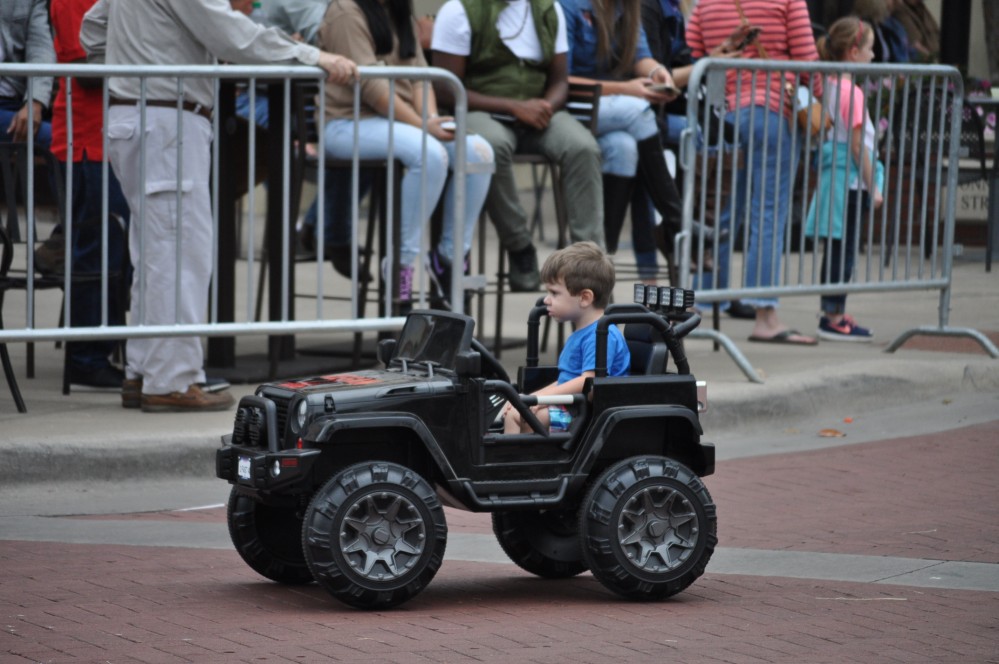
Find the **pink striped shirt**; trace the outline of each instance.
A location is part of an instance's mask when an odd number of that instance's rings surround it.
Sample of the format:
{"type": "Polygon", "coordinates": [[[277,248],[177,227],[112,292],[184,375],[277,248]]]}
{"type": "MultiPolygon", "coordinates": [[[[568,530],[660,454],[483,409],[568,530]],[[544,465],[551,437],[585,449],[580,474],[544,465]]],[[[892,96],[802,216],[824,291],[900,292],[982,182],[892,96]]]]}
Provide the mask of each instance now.
{"type": "MultiPolygon", "coordinates": [[[[807,6],[804,0],[739,0],[748,22],[762,30],[758,42],[764,48],[769,59],[780,60],[815,61],[818,57],[807,6]]],[[[734,0],[699,0],[686,27],[686,39],[694,57],[703,57],[729,37],[742,24],[734,0]]],[[[752,105],[768,106],[776,112],[789,113],[788,94],[783,92],[784,107],[781,106],[783,81],[795,81],[789,73],[786,77],[771,75],[768,89],[766,72],[756,72],[756,86],[753,85],[754,72],[743,72],[742,77],[741,98],[736,101],[736,73],[730,72],[726,84],[726,99],[730,109],[752,105]]],[[[743,52],[743,58],[760,58],[756,44],[750,44],[743,52]]],[[[815,76],[816,95],[821,94],[821,77],[815,76]]]]}

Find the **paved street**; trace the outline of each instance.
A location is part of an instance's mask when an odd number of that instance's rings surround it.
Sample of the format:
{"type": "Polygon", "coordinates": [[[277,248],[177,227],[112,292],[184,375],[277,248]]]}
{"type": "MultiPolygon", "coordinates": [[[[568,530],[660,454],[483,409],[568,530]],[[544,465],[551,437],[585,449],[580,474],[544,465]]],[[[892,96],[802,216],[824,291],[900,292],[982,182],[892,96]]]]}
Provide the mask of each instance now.
{"type": "MultiPolygon", "coordinates": [[[[315,586],[283,587],[259,578],[239,558],[227,540],[224,508],[197,500],[225,499],[224,483],[203,482],[172,501],[195,509],[65,517],[86,509],[58,511],[59,491],[35,500],[44,510],[5,508],[0,525],[0,559],[5,572],[0,588],[3,630],[0,658],[4,662],[505,662],[679,661],[684,662],[991,662],[999,660],[999,473],[999,418],[943,432],[854,443],[849,435],[828,447],[725,459],[707,482],[719,510],[719,547],[704,577],[676,598],[660,603],[632,603],[618,599],[587,574],[568,581],[538,580],[507,561],[491,536],[489,517],[448,510],[449,543],[447,560],[428,589],[398,610],[370,614],[344,607],[315,586]]],[[[805,449],[817,433],[807,428],[796,433],[805,449]]]]}
{"type": "MultiPolygon", "coordinates": [[[[686,350],[696,377],[709,381],[709,412],[702,417],[707,440],[717,443],[718,471],[705,480],[718,507],[720,542],[704,576],[689,589],[666,602],[638,604],[620,600],[587,574],[557,583],[534,578],[508,561],[492,536],[489,517],[447,510],[449,537],[445,564],[425,592],[395,611],[369,614],[346,608],[315,586],[286,588],[264,580],[243,563],[229,541],[223,507],[229,487],[211,476],[219,436],[232,430],[232,412],[184,416],[148,414],[121,408],[119,395],[79,391],[61,395],[62,355],[47,342],[37,344],[37,378],[20,380],[30,412],[19,415],[6,395],[0,401],[0,664],[38,662],[218,662],[537,663],[680,662],[684,663],[999,662],[999,363],[968,338],[923,336],[910,339],[896,354],[882,352],[900,333],[937,322],[937,294],[901,291],[850,296],[850,310],[879,334],[873,344],[823,344],[807,349],[745,343],[752,323],[723,317],[720,324],[767,382],[752,385],[728,356],[705,339],[691,339],[686,350]],[[819,437],[823,428],[842,432],[845,437],[819,437]]],[[[950,326],[975,329],[999,343],[999,294],[995,275],[967,256],[955,266],[950,326]]],[[[782,298],[781,317],[804,331],[814,326],[817,297],[782,298]]],[[[507,339],[524,335],[524,313],[537,294],[510,296],[504,326],[507,339]]],[[[260,363],[266,338],[240,339],[241,358],[260,363]]],[[[320,334],[300,336],[300,348],[321,351],[334,340],[320,334]]],[[[25,372],[25,343],[10,344],[19,381],[25,372]]],[[[314,371],[318,356],[303,354],[288,371],[314,371]]],[[[523,361],[523,347],[502,354],[511,371],[523,361]]],[[[237,397],[253,391],[252,383],[233,386],[237,397]]],[[[619,283],[618,298],[629,298],[630,283],[619,283]]]]}

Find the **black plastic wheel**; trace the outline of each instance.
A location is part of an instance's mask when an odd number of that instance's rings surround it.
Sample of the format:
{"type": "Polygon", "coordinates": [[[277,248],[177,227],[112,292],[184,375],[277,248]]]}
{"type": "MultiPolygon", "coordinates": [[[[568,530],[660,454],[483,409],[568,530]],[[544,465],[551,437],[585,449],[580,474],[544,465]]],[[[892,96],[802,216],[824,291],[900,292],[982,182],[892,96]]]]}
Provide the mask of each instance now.
{"type": "Polygon", "coordinates": [[[649,456],[626,459],[608,468],[589,491],[580,513],[580,531],[584,541],[583,556],[595,577],[609,589],[629,599],[650,600],[665,598],[682,591],[702,575],[717,543],[716,509],[705,486],[699,477],[680,463],[664,457],[649,456]]]}
{"type": "Polygon", "coordinates": [[[587,569],[582,555],[576,511],[525,511],[495,512],[492,516],[493,531],[503,550],[513,562],[528,572],[546,578],[567,578],[580,574],[587,569]]]}
{"type": "Polygon", "coordinates": [[[307,563],[317,583],[335,597],[348,605],[368,609],[381,609],[398,605],[414,597],[431,581],[442,563],[446,544],[447,528],[442,506],[430,484],[411,469],[389,462],[364,462],[347,468],[333,477],[315,494],[305,516],[303,543],[307,563]]]}
{"type": "Polygon", "coordinates": [[[251,568],[268,579],[290,585],[299,585],[313,582],[313,577],[306,563],[301,544],[302,514],[292,508],[277,507],[265,505],[239,493],[234,487],[230,494],[227,509],[227,520],[231,539],[239,555],[251,568]]]}

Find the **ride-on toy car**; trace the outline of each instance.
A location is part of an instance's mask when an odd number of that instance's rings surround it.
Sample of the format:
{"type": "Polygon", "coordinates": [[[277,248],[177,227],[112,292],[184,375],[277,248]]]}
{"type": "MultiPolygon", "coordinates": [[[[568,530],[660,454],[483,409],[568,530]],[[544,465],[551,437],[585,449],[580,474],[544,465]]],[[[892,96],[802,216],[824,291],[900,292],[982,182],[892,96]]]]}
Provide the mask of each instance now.
{"type": "Polygon", "coordinates": [[[373,609],[391,607],[413,598],[431,581],[442,563],[448,534],[443,505],[492,515],[493,530],[502,548],[519,567],[545,578],[566,578],[590,570],[602,584],[624,597],[640,600],[665,598],[683,590],[703,573],[717,543],[715,506],[701,478],[714,471],[714,446],[700,441],[699,404],[706,402],[689,370],[681,339],[701,322],[698,315],[683,312],[693,304],[692,291],[635,285],[636,304],[611,305],[597,324],[597,369],[583,394],[546,398],[526,394],[557,378],[557,367],[538,367],[538,327],[547,310],[541,302],[529,314],[527,360],[514,386],[500,363],[472,337],[474,321],[465,315],[428,310],[410,312],[398,339],[379,343],[380,368],[266,384],[240,400],[233,429],[217,452],[216,475],[233,485],[228,505],[228,526],[235,548],[249,566],[267,578],[286,584],[316,583],[350,606],[373,609]],[[621,324],[631,353],[630,376],[606,376],[606,337],[609,324],[621,324]],[[566,432],[545,432],[530,410],[531,405],[566,404],[574,416],[566,432]],[[533,427],[534,433],[505,435],[497,415],[508,400],[533,427]],[[676,371],[666,370],[671,355],[676,371]]]}

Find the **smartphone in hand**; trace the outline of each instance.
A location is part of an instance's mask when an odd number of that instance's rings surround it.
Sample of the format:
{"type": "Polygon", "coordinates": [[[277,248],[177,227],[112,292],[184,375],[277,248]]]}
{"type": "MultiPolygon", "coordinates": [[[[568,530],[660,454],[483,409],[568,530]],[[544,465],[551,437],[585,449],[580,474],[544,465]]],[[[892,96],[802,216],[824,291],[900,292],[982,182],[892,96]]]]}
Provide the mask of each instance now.
{"type": "Polygon", "coordinates": [[[452,132],[456,130],[456,121],[442,121],[439,126],[443,131],[452,132]]]}
{"type": "Polygon", "coordinates": [[[663,93],[677,95],[683,94],[681,90],[675,86],[663,83],[652,83],[646,86],[651,92],[663,93]]]}

